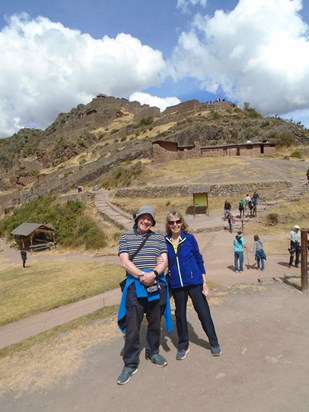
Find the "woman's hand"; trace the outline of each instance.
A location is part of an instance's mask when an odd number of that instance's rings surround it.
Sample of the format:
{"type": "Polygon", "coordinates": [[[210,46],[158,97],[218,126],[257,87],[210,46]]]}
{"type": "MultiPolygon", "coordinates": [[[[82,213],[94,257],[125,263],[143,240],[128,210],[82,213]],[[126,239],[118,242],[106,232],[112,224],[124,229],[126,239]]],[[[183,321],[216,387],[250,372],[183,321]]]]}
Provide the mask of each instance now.
{"type": "Polygon", "coordinates": [[[209,289],[207,285],[207,283],[203,283],[203,288],[202,293],[207,297],[209,294],[209,289]]]}

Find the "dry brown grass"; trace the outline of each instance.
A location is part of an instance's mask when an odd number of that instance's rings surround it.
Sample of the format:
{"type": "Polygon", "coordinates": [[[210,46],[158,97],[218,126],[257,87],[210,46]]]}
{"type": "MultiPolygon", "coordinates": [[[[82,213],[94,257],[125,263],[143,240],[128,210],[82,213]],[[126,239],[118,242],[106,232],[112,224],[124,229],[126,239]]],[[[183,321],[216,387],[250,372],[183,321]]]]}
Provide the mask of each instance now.
{"type": "Polygon", "coordinates": [[[49,388],[57,382],[63,377],[73,376],[86,360],[85,352],[91,347],[97,344],[107,342],[119,336],[120,332],[117,326],[115,313],[117,309],[113,308],[114,315],[106,315],[103,310],[98,311],[95,315],[88,316],[53,329],[50,331],[24,342],[22,347],[19,345],[7,352],[3,358],[2,350],[0,361],[0,394],[9,391],[14,391],[16,396],[18,396],[25,392],[29,393],[36,390],[49,388]]]}
{"type": "Polygon", "coordinates": [[[274,253],[282,253],[282,250],[287,250],[289,244],[288,235],[296,223],[302,228],[307,229],[309,228],[309,210],[308,206],[309,200],[309,189],[300,199],[286,203],[282,202],[268,208],[266,212],[262,216],[258,216],[257,219],[251,221],[250,224],[246,225],[246,234],[251,235],[258,234],[267,239],[267,249],[274,253]],[[271,213],[277,213],[279,217],[279,223],[275,225],[269,225],[267,221],[267,215],[271,213]]]}

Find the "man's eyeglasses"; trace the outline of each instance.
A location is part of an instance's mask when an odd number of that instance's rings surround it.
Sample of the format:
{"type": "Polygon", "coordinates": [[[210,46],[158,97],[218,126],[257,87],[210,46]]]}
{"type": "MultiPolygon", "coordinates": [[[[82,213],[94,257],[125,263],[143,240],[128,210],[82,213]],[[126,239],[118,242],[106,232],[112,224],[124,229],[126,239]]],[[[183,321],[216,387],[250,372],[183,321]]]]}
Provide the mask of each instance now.
{"type": "Polygon", "coordinates": [[[183,222],[180,220],[180,219],[178,220],[172,221],[168,221],[168,224],[171,226],[176,225],[174,224],[179,225],[183,222]]]}

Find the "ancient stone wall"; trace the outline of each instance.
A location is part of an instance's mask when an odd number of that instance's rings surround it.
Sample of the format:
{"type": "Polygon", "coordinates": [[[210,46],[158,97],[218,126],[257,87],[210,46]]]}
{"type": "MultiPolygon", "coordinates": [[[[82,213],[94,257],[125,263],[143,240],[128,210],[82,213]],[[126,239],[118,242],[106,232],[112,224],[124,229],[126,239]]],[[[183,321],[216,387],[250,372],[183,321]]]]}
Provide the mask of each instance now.
{"type": "MultiPolygon", "coordinates": [[[[277,182],[251,183],[244,184],[210,185],[209,195],[216,196],[227,196],[238,195],[242,196],[246,193],[250,193],[255,191],[270,190],[275,189],[279,191],[287,188],[291,186],[291,183],[287,181],[279,181],[277,182]]],[[[134,197],[153,198],[160,197],[169,198],[185,196],[192,196],[189,192],[189,185],[180,185],[178,186],[166,186],[146,187],[142,189],[118,189],[115,194],[117,197],[121,197],[136,198],[134,197]]]]}

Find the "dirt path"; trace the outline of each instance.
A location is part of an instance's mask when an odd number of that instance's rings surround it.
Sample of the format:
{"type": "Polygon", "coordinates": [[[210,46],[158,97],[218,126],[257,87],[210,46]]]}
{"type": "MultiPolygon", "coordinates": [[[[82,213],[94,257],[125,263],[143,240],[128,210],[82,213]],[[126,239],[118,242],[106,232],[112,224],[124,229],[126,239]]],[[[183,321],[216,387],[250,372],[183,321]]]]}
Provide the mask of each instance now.
{"type": "MultiPolygon", "coordinates": [[[[11,380],[10,390],[0,396],[0,410],[7,412],[68,412],[153,411],[158,409],[163,412],[207,410],[219,412],[307,412],[309,401],[307,386],[309,349],[308,342],[309,337],[308,296],[277,282],[270,285],[233,289],[211,305],[213,315],[223,352],[221,358],[212,358],[209,347],[195,314],[190,306],[188,313],[190,333],[190,352],[184,361],[175,361],[177,336],[162,334],[162,352],[168,361],[168,367],[161,369],[146,361],[142,351],[138,373],[123,388],[115,384],[122,365],[121,352],[123,341],[120,333],[110,340],[98,341],[78,356],[78,369],[71,373],[66,362],[69,354],[62,346],[50,347],[48,358],[40,357],[40,363],[34,368],[33,363],[37,358],[34,350],[31,370],[24,359],[18,382],[11,380]],[[58,378],[51,379],[52,362],[56,352],[60,355],[56,370],[58,378]]],[[[80,341],[87,338],[76,336],[71,351],[77,352],[80,341]]],[[[92,333],[89,326],[88,334],[92,333]]]]}

